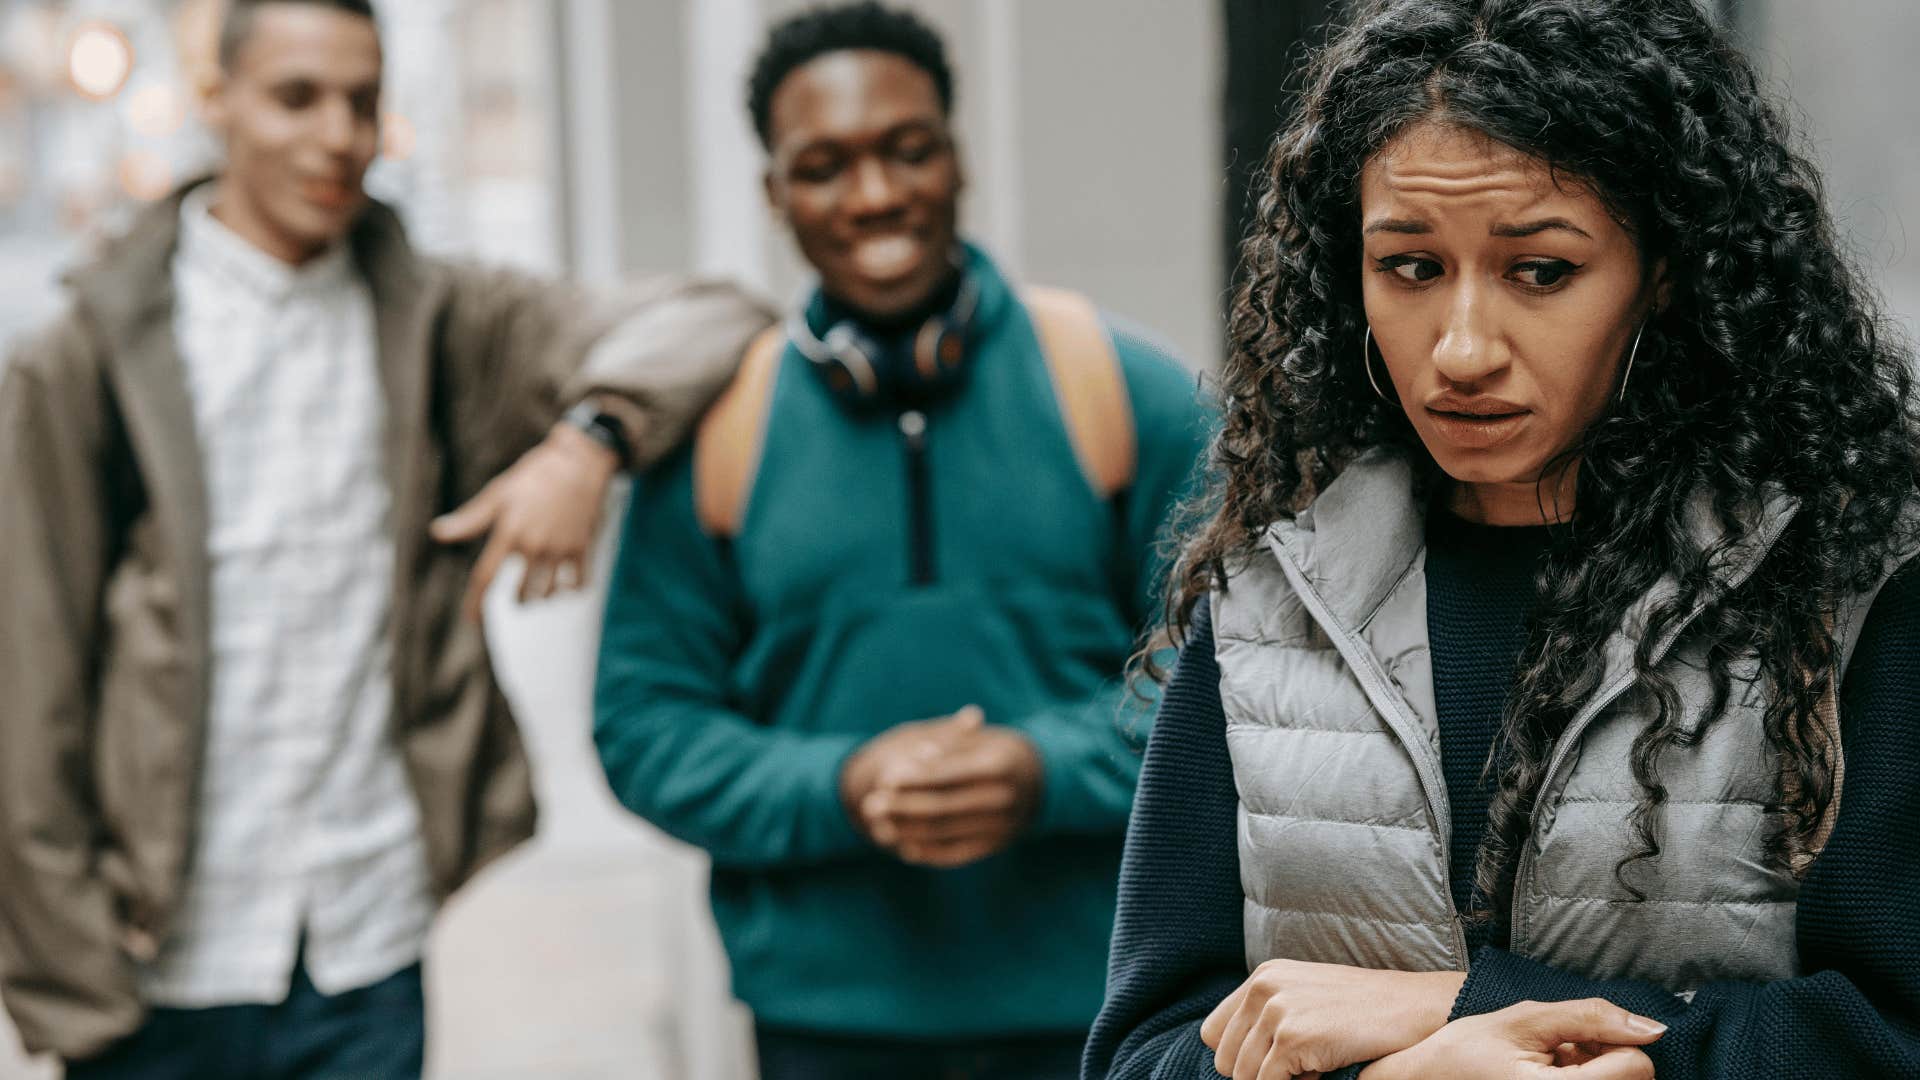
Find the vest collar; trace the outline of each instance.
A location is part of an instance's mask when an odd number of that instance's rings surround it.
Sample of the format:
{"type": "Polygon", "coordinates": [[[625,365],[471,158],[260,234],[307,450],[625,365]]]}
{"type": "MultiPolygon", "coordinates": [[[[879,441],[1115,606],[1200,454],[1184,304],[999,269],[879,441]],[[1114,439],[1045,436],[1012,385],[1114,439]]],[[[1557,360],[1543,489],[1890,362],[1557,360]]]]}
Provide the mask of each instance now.
{"type": "Polygon", "coordinates": [[[1410,462],[1399,452],[1376,447],[1352,462],[1295,519],[1274,522],[1268,533],[1326,603],[1329,613],[1347,629],[1363,627],[1424,551],[1425,510],[1413,493],[1414,473],[1410,462]]]}
{"type": "MultiPolygon", "coordinates": [[[[1365,627],[1400,580],[1417,565],[1424,553],[1425,505],[1414,493],[1414,467],[1402,451],[1375,447],[1354,460],[1296,518],[1277,521],[1268,529],[1275,548],[1291,560],[1325,601],[1329,612],[1346,629],[1365,627]]],[[[1746,526],[1745,540],[1727,544],[1730,531],[1712,493],[1703,489],[1693,496],[1683,518],[1688,531],[1711,552],[1716,594],[1739,585],[1756,569],[1799,509],[1799,499],[1771,484],[1759,504],[1728,508],[1725,516],[1746,526]]],[[[1678,589],[1677,582],[1665,577],[1629,614],[1630,640],[1639,639],[1638,617],[1678,589]]],[[[1684,624],[1669,629],[1675,637],[1684,624]]]]}

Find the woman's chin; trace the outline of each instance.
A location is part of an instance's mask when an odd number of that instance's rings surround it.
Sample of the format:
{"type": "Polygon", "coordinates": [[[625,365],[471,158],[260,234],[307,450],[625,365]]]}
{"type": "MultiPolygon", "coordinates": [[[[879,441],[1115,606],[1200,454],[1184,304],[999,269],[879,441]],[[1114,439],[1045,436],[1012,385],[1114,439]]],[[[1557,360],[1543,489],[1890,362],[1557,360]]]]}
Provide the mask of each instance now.
{"type": "Polygon", "coordinates": [[[1505,447],[1484,451],[1464,450],[1450,443],[1436,445],[1437,440],[1424,441],[1428,452],[1445,475],[1456,483],[1479,485],[1511,485],[1536,483],[1542,474],[1542,464],[1536,455],[1505,447]]]}

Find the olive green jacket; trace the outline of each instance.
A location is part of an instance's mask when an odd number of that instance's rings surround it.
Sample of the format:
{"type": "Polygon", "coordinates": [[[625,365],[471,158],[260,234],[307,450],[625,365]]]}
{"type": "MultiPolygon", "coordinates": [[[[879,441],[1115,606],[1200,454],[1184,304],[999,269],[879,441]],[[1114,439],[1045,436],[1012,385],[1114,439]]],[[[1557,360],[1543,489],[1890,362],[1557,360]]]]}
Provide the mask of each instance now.
{"type": "MultiPolygon", "coordinates": [[[[183,192],[155,207],[93,265],[72,277],[69,312],[15,352],[0,379],[0,899],[0,994],[29,1051],[86,1058],[135,1030],[144,1019],[133,970],[163,939],[191,860],[209,681],[209,580],[206,496],[184,369],[175,349],[171,268],[183,192]]],[[[530,833],[535,819],[527,765],[508,707],[492,676],[481,630],[459,616],[476,546],[444,547],[428,539],[429,521],[466,500],[544,436],[565,404],[593,392],[619,399],[639,466],[667,452],[730,379],[744,346],[771,317],[730,287],[657,279],[611,297],[416,255],[391,211],[372,206],[350,240],[373,296],[397,559],[392,625],[395,730],[420,807],[432,881],[442,896],[530,833]]]]}

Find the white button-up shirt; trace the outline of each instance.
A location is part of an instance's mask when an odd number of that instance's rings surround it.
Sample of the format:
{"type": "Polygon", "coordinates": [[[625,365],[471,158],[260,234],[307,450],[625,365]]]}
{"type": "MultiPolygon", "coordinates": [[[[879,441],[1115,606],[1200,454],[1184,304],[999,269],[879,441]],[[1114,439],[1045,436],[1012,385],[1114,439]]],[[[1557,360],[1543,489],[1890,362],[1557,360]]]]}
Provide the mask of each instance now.
{"type": "Polygon", "coordinates": [[[151,1004],[182,1008],[283,1001],[303,937],[307,971],[320,992],[334,994],[377,982],[419,959],[433,912],[420,820],[393,728],[390,617],[395,556],[381,438],[385,421],[371,295],[343,245],[295,269],[260,251],[210,216],[211,189],[204,186],[186,200],[172,272],[176,289],[175,332],[190,388],[208,498],[212,599],[212,682],[193,859],[177,917],[156,961],[141,970],[142,993],[151,1004]]]}

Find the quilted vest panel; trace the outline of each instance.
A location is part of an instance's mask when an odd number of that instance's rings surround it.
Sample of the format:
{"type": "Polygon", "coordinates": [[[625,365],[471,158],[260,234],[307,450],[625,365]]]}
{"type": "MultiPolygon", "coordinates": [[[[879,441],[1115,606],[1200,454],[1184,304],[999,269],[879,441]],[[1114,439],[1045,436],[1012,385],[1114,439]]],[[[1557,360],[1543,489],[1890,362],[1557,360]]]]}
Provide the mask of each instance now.
{"type": "MultiPolygon", "coordinates": [[[[1284,958],[1403,970],[1464,969],[1468,960],[1447,884],[1448,803],[1441,773],[1426,616],[1423,520],[1405,463],[1383,454],[1358,461],[1299,519],[1275,525],[1268,545],[1211,597],[1228,745],[1240,800],[1238,819],[1247,965],[1284,958]]],[[[1659,765],[1671,797],[1655,816],[1663,853],[1631,866],[1626,878],[1647,895],[1636,903],[1614,871],[1639,846],[1627,818],[1640,797],[1629,766],[1632,740],[1655,718],[1651,695],[1633,687],[1628,661],[1638,636],[1626,628],[1608,645],[1611,661],[1601,689],[1556,746],[1516,881],[1511,943],[1513,951],[1590,977],[1631,977],[1683,992],[1711,979],[1777,979],[1798,975],[1794,920],[1798,881],[1766,863],[1763,843],[1775,825],[1763,811],[1779,765],[1762,732],[1764,701],[1753,660],[1735,664],[1735,691],[1725,712],[1696,745],[1668,748],[1659,765]]],[[[1681,723],[1695,725],[1710,694],[1702,644],[1681,630],[1655,651],[1685,706],[1681,723]]],[[[1724,582],[1733,586],[1758,564],[1795,509],[1783,498],[1770,507],[1755,540],[1727,560],[1724,582]]],[[[1842,602],[1834,624],[1844,666],[1878,586],[1842,602]]]]}

